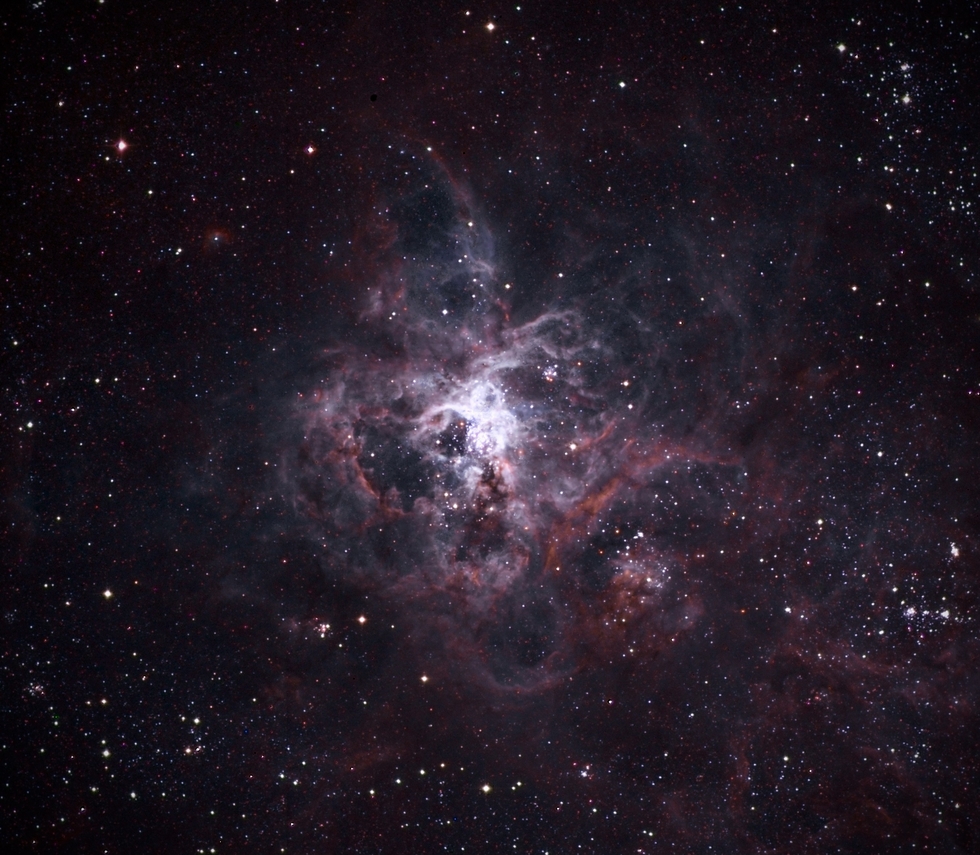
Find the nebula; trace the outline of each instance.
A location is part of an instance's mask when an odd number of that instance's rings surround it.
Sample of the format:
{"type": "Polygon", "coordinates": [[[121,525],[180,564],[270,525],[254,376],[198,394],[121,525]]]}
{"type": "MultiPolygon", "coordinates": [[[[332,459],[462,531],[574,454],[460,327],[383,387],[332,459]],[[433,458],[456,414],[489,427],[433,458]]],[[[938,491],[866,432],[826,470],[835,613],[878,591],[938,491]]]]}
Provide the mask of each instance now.
{"type": "Polygon", "coordinates": [[[576,4],[239,4],[235,8],[34,2],[4,24],[8,199],[0,352],[0,528],[5,570],[3,839],[16,852],[561,853],[974,853],[980,844],[980,659],[978,282],[975,16],[928,5],[576,4]]]}
{"type": "Polygon", "coordinates": [[[438,652],[436,666],[477,687],[495,704],[520,693],[548,691],[588,664],[599,649],[646,656],[696,626],[702,613],[688,565],[729,520],[744,478],[735,455],[717,447],[711,423],[688,424],[680,437],[672,409],[685,410],[670,349],[679,343],[626,304],[615,318],[590,318],[588,292],[560,307],[516,315],[506,259],[496,257],[492,237],[445,180],[441,189],[385,211],[390,241],[362,315],[359,335],[322,353],[321,382],[303,392],[295,413],[304,434],[287,466],[295,507],[316,543],[328,574],[371,590],[411,620],[424,644],[438,652]]]}

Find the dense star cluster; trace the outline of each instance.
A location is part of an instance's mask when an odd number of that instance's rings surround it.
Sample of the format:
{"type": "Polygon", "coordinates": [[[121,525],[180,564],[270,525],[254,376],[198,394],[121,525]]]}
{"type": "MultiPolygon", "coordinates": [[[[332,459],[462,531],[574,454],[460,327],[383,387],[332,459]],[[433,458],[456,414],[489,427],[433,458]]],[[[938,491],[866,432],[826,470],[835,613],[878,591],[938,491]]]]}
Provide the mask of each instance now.
{"type": "Polygon", "coordinates": [[[0,839],[15,852],[891,853],[980,851],[980,515],[980,311],[975,20],[911,3],[778,11],[763,5],[617,4],[582,7],[260,3],[219,10],[95,0],[67,9],[34,2],[2,18],[5,195],[0,340],[0,547],[7,579],[0,666],[6,693],[0,723],[0,839]]]}

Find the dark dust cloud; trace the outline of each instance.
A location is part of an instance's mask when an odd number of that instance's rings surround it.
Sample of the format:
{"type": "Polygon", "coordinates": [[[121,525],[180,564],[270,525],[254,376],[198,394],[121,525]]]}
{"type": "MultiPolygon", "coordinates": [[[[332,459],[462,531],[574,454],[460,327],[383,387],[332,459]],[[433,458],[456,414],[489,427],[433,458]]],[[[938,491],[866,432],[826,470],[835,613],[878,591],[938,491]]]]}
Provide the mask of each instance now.
{"type": "Polygon", "coordinates": [[[1,833],[13,852],[968,853],[980,851],[978,563],[980,453],[975,22],[908,3],[779,11],[763,6],[427,7],[282,3],[204,12],[163,4],[128,10],[97,2],[70,11],[35,2],[4,18],[5,216],[2,354],[4,620],[1,833]]]}

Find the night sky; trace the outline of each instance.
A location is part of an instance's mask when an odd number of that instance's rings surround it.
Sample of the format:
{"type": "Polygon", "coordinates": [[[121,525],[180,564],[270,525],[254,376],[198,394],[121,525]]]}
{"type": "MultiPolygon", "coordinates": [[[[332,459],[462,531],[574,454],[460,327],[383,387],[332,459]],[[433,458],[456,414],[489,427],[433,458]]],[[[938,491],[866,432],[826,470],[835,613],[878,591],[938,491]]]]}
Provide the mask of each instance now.
{"type": "Polygon", "coordinates": [[[5,853],[980,853],[980,27],[951,4],[523,3],[139,3],[36,0],[0,17],[2,204],[0,291],[0,553],[4,578],[0,648],[0,839],[5,853]]]}

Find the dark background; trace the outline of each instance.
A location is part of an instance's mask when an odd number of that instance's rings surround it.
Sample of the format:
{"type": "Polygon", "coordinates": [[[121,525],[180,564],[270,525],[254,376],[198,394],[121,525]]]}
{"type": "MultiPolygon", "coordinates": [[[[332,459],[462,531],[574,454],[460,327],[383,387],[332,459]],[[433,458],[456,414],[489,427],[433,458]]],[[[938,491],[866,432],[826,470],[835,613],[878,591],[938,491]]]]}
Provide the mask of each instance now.
{"type": "MultiPolygon", "coordinates": [[[[819,4],[817,9],[729,3],[464,5],[357,3],[24,3],[0,16],[3,118],[0,324],[0,552],[5,579],[0,657],[0,834],[7,852],[980,852],[977,539],[980,413],[976,15],[944,4],[819,4]],[[534,490],[484,482],[484,503],[523,509],[557,545],[446,513],[454,567],[514,549],[526,569],[489,607],[418,569],[445,566],[412,503],[433,496],[431,458],[402,444],[414,413],[377,408],[376,377],[472,376],[474,362],[456,344],[481,323],[487,353],[504,352],[527,325],[566,311],[576,346],[599,355],[555,400],[531,382],[532,350],[513,379],[534,490]],[[357,458],[374,492],[403,502],[375,533],[348,513],[354,493],[324,488],[335,449],[299,403],[346,376],[340,412],[360,412],[357,458]],[[618,419],[619,433],[592,443],[579,516],[556,514],[558,427],[529,420],[531,402],[597,427],[618,419]],[[665,579],[657,593],[633,594],[611,563],[646,525],[647,560],[665,579]],[[471,305],[451,265],[467,228],[470,254],[492,266],[493,301],[471,305]],[[380,305],[402,313],[398,336],[386,328],[380,305]],[[643,442],[672,455],[641,463],[643,442]]],[[[447,433],[450,463],[466,441],[447,433]]]]}

